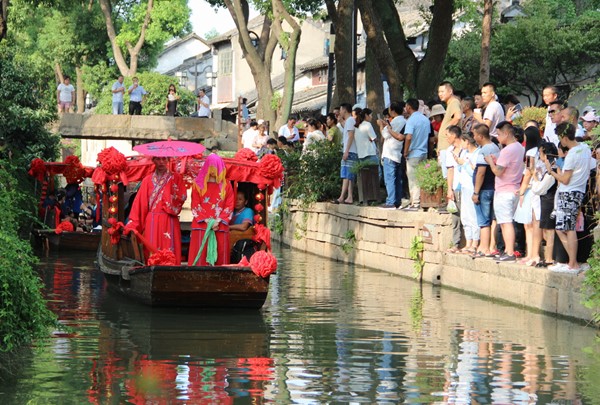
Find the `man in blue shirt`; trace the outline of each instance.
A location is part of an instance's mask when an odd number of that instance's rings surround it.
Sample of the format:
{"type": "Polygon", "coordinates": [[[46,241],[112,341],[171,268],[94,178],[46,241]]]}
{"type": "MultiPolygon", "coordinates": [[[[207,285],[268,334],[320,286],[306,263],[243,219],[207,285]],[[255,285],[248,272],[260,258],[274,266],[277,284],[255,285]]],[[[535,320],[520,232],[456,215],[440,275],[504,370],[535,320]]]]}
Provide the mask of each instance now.
{"type": "Polygon", "coordinates": [[[121,74],[117,80],[112,86],[112,109],[113,115],[123,114],[124,98],[123,100],[125,89],[123,82],[124,78],[121,74]]]}
{"type": "Polygon", "coordinates": [[[428,118],[418,111],[419,103],[417,99],[411,98],[406,101],[405,113],[408,117],[405,130],[404,154],[407,164],[407,174],[409,185],[411,205],[406,210],[416,211],[420,209],[420,188],[416,180],[416,168],[419,163],[427,158],[429,136],[431,132],[431,124],[428,118]]]}
{"type": "Polygon", "coordinates": [[[133,77],[133,84],[129,87],[128,92],[130,96],[129,109],[129,115],[141,115],[142,107],[145,97],[149,93],[140,85],[137,77],[133,77]]]}

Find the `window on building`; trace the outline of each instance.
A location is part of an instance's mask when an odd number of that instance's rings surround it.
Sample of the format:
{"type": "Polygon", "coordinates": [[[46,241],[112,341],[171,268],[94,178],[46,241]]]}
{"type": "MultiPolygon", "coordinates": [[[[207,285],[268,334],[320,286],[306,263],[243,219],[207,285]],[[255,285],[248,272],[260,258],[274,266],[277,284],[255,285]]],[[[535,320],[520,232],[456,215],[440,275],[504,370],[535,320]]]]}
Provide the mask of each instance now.
{"type": "Polygon", "coordinates": [[[233,52],[230,50],[227,51],[221,52],[220,51],[218,59],[219,61],[218,72],[220,76],[228,75],[232,75],[232,64],[233,52]]]}

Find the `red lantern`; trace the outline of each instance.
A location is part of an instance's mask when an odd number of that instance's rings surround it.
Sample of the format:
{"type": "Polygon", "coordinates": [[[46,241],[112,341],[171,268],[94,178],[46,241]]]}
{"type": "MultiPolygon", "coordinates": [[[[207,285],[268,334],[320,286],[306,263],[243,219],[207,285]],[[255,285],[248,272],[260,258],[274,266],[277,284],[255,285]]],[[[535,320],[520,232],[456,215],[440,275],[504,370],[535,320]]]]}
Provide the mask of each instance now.
{"type": "Polygon", "coordinates": [[[264,206],[261,204],[256,204],[254,207],[255,211],[258,212],[262,212],[264,210],[264,206]]]}
{"type": "Polygon", "coordinates": [[[110,185],[110,191],[113,193],[117,193],[119,189],[118,186],[118,184],[114,183],[110,185]]]}
{"type": "Polygon", "coordinates": [[[115,207],[111,207],[110,206],[109,211],[111,214],[115,214],[117,212],[117,208],[115,207]]]}
{"type": "Polygon", "coordinates": [[[112,203],[114,203],[118,201],[118,197],[115,195],[114,195],[110,197],[109,200],[112,203]]]}
{"type": "Polygon", "coordinates": [[[258,193],[255,195],[255,199],[260,202],[261,201],[265,198],[264,197],[262,193],[258,193]]]}
{"type": "Polygon", "coordinates": [[[254,217],[255,223],[260,223],[262,220],[262,216],[260,215],[255,215],[254,217]]]}

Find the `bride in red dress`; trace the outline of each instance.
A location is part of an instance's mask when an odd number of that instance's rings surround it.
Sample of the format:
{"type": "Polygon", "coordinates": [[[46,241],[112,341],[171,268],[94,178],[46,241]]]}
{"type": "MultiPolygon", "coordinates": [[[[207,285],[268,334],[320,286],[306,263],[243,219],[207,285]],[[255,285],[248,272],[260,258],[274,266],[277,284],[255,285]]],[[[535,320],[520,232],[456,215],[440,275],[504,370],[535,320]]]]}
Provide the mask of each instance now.
{"type": "MultiPolygon", "coordinates": [[[[185,185],[181,176],[168,170],[169,159],[165,157],[156,157],[152,159],[155,166],[155,172],[143,179],[132,206],[127,227],[132,227],[142,234],[149,243],[158,250],[169,249],[175,254],[177,264],[181,264],[181,230],[178,216],[187,197],[185,185]]],[[[145,258],[149,258],[149,252],[145,248],[145,258]]]]}
{"type": "MultiPolygon", "coordinates": [[[[211,228],[215,231],[217,246],[217,255],[216,262],[210,265],[221,265],[229,263],[229,223],[233,214],[234,200],[232,187],[226,177],[226,170],[224,161],[216,154],[210,154],[206,159],[192,187],[192,197],[191,208],[193,216],[191,238],[188,259],[188,265],[192,265],[196,259],[206,233],[207,225],[212,218],[215,222],[211,228]]],[[[207,266],[207,252],[209,243],[207,240],[196,265],[201,266],[207,266]]]]}

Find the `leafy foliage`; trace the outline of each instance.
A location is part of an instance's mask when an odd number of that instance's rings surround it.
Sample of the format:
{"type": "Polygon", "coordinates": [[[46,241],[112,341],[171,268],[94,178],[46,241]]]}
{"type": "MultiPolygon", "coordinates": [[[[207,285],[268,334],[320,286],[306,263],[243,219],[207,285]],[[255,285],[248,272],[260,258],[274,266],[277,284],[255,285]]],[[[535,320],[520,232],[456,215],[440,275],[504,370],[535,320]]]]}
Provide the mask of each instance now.
{"type": "Polygon", "coordinates": [[[9,156],[16,162],[20,162],[25,168],[33,158],[38,157],[45,159],[52,159],[57,157],[59,138],[50,134],[44,126],[55,117],[54,113],[45,108],[38,96],[38,92],[34,85],[38,83],[34,74],[24,65],[13,60],[13,53],[1,46],[0,51],[0,98],[0,143],[0,155],[9,156]]]}
{"type": "Polygon", "coordinates": [[[522,114],[514,120],[514,124],[523,127],[525,123],[531,120],[537,121],[540,125],[540,130],[543,131],[546,123],[547,109],[542,107],[527,107],[522,110],[522,114]]]}
{"type": "Polygon", "coordinates": [[[301,200],[303,204],[309,205],[314,202],[328,200],[334,198],[339,192],[340,183],[339,174],[339,166],[341,158],[341,152],[338,146],[328,141],[314,142],[309,146],[307,151],[303,154],[299,151],[294,151],[286,155],[281,156],[283,164],[286,169],[286,197],[288,198],[301,200]]]}
{"type": "MultiPolygon", "coordinates": [[[[164,115],[168,88],[170,84],[174,84],[174,78],[172,77],[153,72],[137,73],[140,85],[149,93],[146,97],[146,101],[143,105],[142,112],[143,115],[164,115]]],[[[191,114],[194,110],[196,98],[192,92],[184,88],[178,88],[177,94],[181,97],[178,103],[177,109],[180,114],[184,116],[191,114]]],[[[110,114],[112,110],[112,94],[111,89],[112,85],[116,79],[116,77],[105,85],[99,97],[97,106],[96,113],[101,114],[110,114]]],[[[126,77],[124,81],[124,85],[126,89],[132,85],[132,79],[126,77]]],[[[129,98],[126,92],[125,97],[125,109],[127,109],[129,98]]]]}
{"type": "Polygon", "coordinates": [[[22,217],[27,215],[20,207],[32,204],[22,204],[28,199],[18,191],[18,184],[14,177],[14,172],[19,170],[0,160],[0,204],[3,208],[3,219],[0,223],[0,352],[10,351],[16,347],[28,344],[34,339],[47,336],[49,327],[55,324],[55,316],[45,307],[45,301],[40,293],[41,281],[32,269],[36,261],[28,242],[18,239],[18,232],[22,217]],[[6,170],[7,165],[11,170],[6,170]]]}
{"type": "Polygon", "coordinates": [[[412,276],[416,279],[422,277],[422,273],[425,263],[423,258],[424,244],[423,240],[421,236],[416,236],[411,240],[411,244],[409,250],[409,258],[414,261],[413,266],[414,271],[412,276]]]}
{"type": "Polygon", "coordinates": [[[434,158],[429,160],[425,160],[418,164],[415,170],[416,181],[421,189],[429,193],[435,193],[440,188],[444,188],[446,185],[446,180],[443,176],[442,171],[438,163],[434,158]]]}
{"type": "MultiPolygon", "coordinates": [[[[510,23],[495,26],[492,33],[491,44],[491,81],[496,82],[500,94],[533,94],[532,104],[537,104],[543,87],[548,84],[564,84],[564,91],[568,94],[583,81],[595,74],[595,70],[589,68],[597,63],[600,53],[600,11],[588,10],[577,17],[574,3],[570,1],[558,1],[532,0],[524,3],[525,17],[518,18],[510,23]]],[[[446,77],[458,87],[470,94],[480,86],[477,81],[480,55],[480,30],[477,28],[451,43],[445,65],[446,77]]]]}
{"type": "Polygon", "coordinates": [[[590,265],[590,269],[585,272],[585,278],[582,284],[586,287],[587,296],[583,304],[587,307],[593,310],[593,321],[600,326],[600,240],[596,240],[594,244],[591,256],[588,260],[588,264],[590,265]]]}

